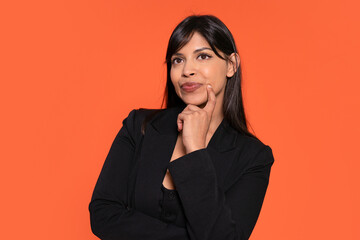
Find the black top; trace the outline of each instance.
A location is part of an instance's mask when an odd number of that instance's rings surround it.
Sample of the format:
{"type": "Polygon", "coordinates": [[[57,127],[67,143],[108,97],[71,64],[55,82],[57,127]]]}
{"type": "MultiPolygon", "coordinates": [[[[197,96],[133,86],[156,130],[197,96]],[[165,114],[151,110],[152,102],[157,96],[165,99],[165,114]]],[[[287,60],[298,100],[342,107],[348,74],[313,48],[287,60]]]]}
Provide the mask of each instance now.
{"type": "Polygon", "coordinates": [[[159,112],[146,125],[145,136],[141,132],[141,125],[145,117],[155,111],[148,109],[132,110],[126,118],[109,151],[94,190],[89,206],[91,227],[94,234],[104,240],[142,239],[153,240],[190,240],[248,239],[258,218],[268,185],[270,170],[274,160],[271,148],[258,140],[240,133],[229,125],[226,119],[222,121],[210,140],[207,147],[191,152],[169,163],[178,135],[176,122],[177,116],[183,109],[179,108],[170,108],[159,112]],[[172,191],[163,187],[162,182],[168,168],[177,191],[172,191]]]}
{"type": "Polygon", "coordinates": [[[161,190],[159,196],[159,207],[160,205],[159,214],[159,218],[163,221],[169,223],[174,224],[181,227],[186,227],[185,223],[186,223],[183,207],[180,200],[179,196],[176,190],[172,190],[165,188],[162,184],[161,186],[161,190]]]}

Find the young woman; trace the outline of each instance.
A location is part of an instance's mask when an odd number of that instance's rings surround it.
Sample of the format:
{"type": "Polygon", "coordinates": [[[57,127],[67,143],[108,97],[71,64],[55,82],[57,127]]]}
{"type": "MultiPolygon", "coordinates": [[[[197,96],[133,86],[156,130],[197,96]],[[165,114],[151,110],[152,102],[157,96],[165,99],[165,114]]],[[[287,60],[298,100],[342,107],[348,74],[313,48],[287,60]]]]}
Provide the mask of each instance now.
{"type": "Polygon", "coordinates": [[[218,18],[208,15],[186,17],[175,29],[170,38],[166,55],[167,71],[167,83],[164,96],[165,109],[135,109],[130,112],[111,147],[95,187],[89,207],[92,231],[95,235],[104,240],[141,239],[171,240],[248,239],[258,218],[268,185],[270,170],[274,160],[271,148],[263,143],[248,131],[242,98],[240,61],[232,35],[228,29],[218,18]]]}

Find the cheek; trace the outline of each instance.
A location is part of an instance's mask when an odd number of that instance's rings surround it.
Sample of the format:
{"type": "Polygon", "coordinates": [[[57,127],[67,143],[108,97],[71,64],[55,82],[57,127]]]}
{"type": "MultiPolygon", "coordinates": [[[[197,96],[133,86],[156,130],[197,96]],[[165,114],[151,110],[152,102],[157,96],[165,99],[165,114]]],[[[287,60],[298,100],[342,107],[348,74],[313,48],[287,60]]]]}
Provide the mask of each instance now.
{"type": "Polygon", "coordinates": [[[176,69],[172,68],[170,71],[170,76],[173,82],[177,81],[178,77],[177,78],[179,70],[175,68],[176,69]]]}
{"type": "Polygon", "coordinates": [[[207,82],[211,84],[213,87],[217,88],[221,88],[226,82],[226,76],[227,70],[226,72],[226,67],[221,65],[214,65],[212,66],[207,67],[209,68],[204,68],[203,71],[204,75],[206,76],[208,81],[207,82]]]}
{"type": "Polygon", "coordinates": [[[172,83],[174,87],[176,92],[178,92],[179,91],[178,80],[176,72],[176,70],[171,70],[170,73],[170,78],[172,83]]]}
{"type": "Polygon", "coordinates": [[[171,81],[175,86],[175,80],[174,82],[175,78],[176,80],[175,75],[173,70],[170,71],[170,77],[171,81]]]}

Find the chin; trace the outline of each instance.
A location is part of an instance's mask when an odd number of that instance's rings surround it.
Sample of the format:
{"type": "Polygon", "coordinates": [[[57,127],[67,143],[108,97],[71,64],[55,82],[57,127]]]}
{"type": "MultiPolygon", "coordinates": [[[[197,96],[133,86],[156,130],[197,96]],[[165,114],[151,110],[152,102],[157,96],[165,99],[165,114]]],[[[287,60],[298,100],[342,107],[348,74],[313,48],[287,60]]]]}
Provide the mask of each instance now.
{"type": "Polygon", "coordinates": [[[206,103],[206,100],[205,100],[201,98],[184,98],[186,99],[182,99],[185,104],[187,105],[191,104],[192,105],[200,106],[206,103]]]}

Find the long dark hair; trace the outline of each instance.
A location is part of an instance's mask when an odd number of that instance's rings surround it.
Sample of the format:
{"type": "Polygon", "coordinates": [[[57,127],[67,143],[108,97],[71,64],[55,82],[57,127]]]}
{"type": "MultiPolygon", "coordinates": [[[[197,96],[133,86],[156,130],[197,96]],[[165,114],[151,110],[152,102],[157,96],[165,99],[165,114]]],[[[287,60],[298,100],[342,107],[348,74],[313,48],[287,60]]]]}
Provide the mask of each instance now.
{"type": "MultiPolygon", "coordinates": [[[[167,80],[161,108],[165,103],[165,108],[178,107],[186,107],[186,105],[176,93],[170,77],[171,63],[171,57],[184,46],[188,43],[195,32],[196,32],[203,36],[207,41],[216,55],[225,60],[229,60],[229,56],[233,53],[237,54],[237,50],[234,39],[231,33],[224,23],[216,17],[211,15],[191,15],[178,24],[174,30],[169,40],[166,56],[167,72],[167,80]],[[225,58],[220,55],[218,50],[225,54],[225,58]]],[[[241,67],[236,58],[235,57],[237,69],[233,76],[227,79],[227,83],[225,89],[223,105],[223,113],[225,118],[233,128],[246,135],[251,137],[256,138],[248,129],[248,123],[246,119],[243,102],[241,83],[241,67]]]]}

